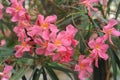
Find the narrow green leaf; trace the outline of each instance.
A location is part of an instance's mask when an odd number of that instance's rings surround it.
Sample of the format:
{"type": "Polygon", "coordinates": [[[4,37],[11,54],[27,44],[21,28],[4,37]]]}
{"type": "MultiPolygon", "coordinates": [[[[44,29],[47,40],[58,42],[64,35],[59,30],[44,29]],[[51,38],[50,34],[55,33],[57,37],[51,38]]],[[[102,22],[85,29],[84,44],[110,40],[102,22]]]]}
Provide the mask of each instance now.
{"type": "Polygon", "coordinates": [[[120,13],[120,2],[117,9],[117,11],[115,17],[116,20],[117,18],[120,13]]]}
{"type": "Polygon", "coordinates": [[[115,60],[114,54],[110,48],[108,51],[108,52],[111,59],[113,71],[113,74],[114,80],[118,80],[116,79],[117,75],[117,68],[115,60]]]}
{"type": "Polygon", "coordinates": [[[23,67],[21,68],[17,71],[15,73],[11,78],[10,80],[20,80],[18,79],[22,78],[22,76],[24,76],[26,72],[31,68],[28,67],[23,67]]]}
{"type": "Polygon", "coordinates": [[[109,15],[110,11],[110,6],[113,0],[108,0],[107,8],[107,12],[109,15]]]}
{"type": "Polygon", "coordinates": [[[48,64],[48,65],[50,68],[58,70],[63,72],[69,77],[70,77],[71,80],[73,80],[72,76],[69,74],[74,72],[70,70],[63,67],[61,67],[63,66],[56,63],[50,63],[52,64],[48,64]]]}
{"type": "Polygon", "coordinates": [[[42,72],[42,67],[41,69],[35,68],[35,71],[32,72],[34,72],[33,75],[33,79],[35,80],[39,80],[40,75],[42,72]]]}
{"type": "Polygon", "coordinates": [[[115,58],[115,60],[120,70],[120,60],[118,56],[115,51],[116,50],[112,50],[113,52],[113,54],[115,58]]]}
{"type": "Polygon", "coordinates": [[[53,70],[52,68],[47,65],[45,67],[48,73],[52,80],[59,80],[57,76],[53,70]]]}
{"type": "Polygon", "coordinates": [[[44,68],[42,68],[43,72],[42,75],[43,73],[43,80],[47,80],[47,75],[44,68]]]}

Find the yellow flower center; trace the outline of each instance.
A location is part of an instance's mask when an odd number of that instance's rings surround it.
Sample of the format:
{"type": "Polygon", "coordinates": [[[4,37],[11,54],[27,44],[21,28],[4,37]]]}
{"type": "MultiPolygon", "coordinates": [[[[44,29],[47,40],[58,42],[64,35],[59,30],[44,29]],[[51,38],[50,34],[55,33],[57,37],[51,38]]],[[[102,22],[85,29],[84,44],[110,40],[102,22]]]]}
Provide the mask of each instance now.
{"type": "Polygon", "coordinates": [[[48,42],[44,42],[43,45],[43,47],[47,47],[48,46],[48,42]]]}
{"type": "Polygon", "coordinates": [[[108,34],[110,34],[112,30],[110,29],[109,29],[105,32],[108,34]]]}
{"type": "Polygon", "coordinates": [[[48,28],[48,24],[47,23],[43,23],[42,26],[43,29],[47,29],[48,28]]]}
{"type": "Polygon", "coordinates": [[[21,45],[24,47],[26,46],[26,43],[24,42],[23,41],[21,45]]]}
{"type": "Polygon", "coordinates": [[[99,45],[95,45],[95,48],[98,49],[99,49],[99,45]]]}
{"type": "Polygon", "coordinates": [[[80,69],[84,69],[85,68],[85,64],[81,63],[80,65],[79,63],[80,69]]]}
{"type": "Polygon", "coordinates": [[[21,9],[18,5],[16,8],[16,12],[19,12],[21,9]]]}
{"type": "Polygon", "coordinates": [[[61,45],[61,41],[60,40],[56,40],[55,43],[58,47],[59,46],[61,45]]]}

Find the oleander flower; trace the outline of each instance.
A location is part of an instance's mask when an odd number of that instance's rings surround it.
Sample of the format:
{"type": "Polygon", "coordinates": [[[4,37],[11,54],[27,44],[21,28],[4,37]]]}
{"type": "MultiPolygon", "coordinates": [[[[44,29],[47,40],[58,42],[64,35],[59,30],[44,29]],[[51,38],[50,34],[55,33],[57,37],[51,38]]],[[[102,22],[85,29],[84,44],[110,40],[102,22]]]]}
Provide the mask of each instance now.
{"type": "Polygon", "coordinates": [[[0,19],[2,19],[3,13],[2,12],[3,6],[4,5],[0,4],[0,19]]]}
{"type": "Polygon", "coordinates": [[[98,59],[99,57],[105,60],[109,59],[108,58],[108,54],[106,53],[109,46],[106,44],[105,43],[104,37],[98,37],[96,40],[92,39],[88,42],[89,47],[92,49],[90,56],[91,57],[95,60],[95,66],[98,67],[98,59]]]}
{"type": "Polygon", "coordinates": [[[10,6],[12,7],[7,7],[6,12],[10,14],[12,17],[11,21],[12,20],[14,22],[21,20],[28,19],[26,20],[30,20],[30,17],[27,13],[24,7],[23,6],[23,1],[25,0],[19,0],[21,1],[15,0],[11,0],[12,5],[10,6]]]}
{"type": "Polygon", "coordinates": [[[0,72],[1,80],[10,80],[11,75],[11,71],[13,67],[11,66],[5,66],[5,67],[3,71],[4,72],[0,72]]]}
{"type": "Polygon", "coordinates": [[[109,39],[109,41],[112,45],[113,44],[112,39],[111,40],[112,35],[116,37],[120,36],[120,31],[117,30],[113,27],[117,24],[118,24],[117,20],[112,19],[110,20],[109,21],[107,25],[103,27],[103,32],[105,33],[104,37],[106,40],[109,39]]]}
{"type": "Polygon", "coordinates": [[[86,77],[89,77],[91,75],[89,74],[93,72],[92,65],[92,59],[91,58],[87,58],[83,55],[80,55],[78,60],[78,64],[75,65],[75,69],[73,70],[78,71],[78,76],[80,80],[82,80],[86,77]]]}
{"type": "Polygon", "coordinates": [[[93,3],[94,4],[99,2],[99,0],[79,0],[80,2],[80,4],[82,4],[86,6],[88,11],[88,15],[91,16],[92,16],[91,10],[96,11],[94,12],[98,11],[98,9],[93,7],[93,3]]]}

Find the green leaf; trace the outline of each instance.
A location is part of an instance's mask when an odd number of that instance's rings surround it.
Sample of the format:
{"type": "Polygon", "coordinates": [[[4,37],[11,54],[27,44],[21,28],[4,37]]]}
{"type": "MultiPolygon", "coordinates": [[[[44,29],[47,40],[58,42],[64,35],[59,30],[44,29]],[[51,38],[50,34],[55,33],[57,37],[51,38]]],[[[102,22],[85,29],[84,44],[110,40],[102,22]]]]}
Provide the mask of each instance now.
{"type": "Polygon", "coordinates": [[[27,67],[22,67],[17,71],[15,72],[13,76],[12,76],[10,80],[20,80],[18,79],[22,78],[22,76],[24,76],[26,72],[30,69],[28,65],[27,67]]]}
{"type": "Polygon", "coordinates": [[[111,50],[113,51],[113,54],[115,58],[115,60],[120,70],[120,60],[118,56],[119,55],[117,55],[115,50],[111,50]]]}
{"type": "MultiPolygon", "coordinates": [[[[44,68],[38,69],[39,68],[35,68],[33,72],[33,76],[32,74],[34,80],[39,80],[40,74],[42,73],[42,69],[44,68]]],[[[31,80],[30,78],[29,80],[31,80]]]]}
{"type": "Polygon", "coordinates": [[[119,3],[117,11],[115,17],[116,20],[117,18],[120,13],[120,3],[119,3]]]}
{"type": "Polygon", "coordinates": [[[42,68],[43,72],[43,80],[47,80],[47,75],[44,68],[42,68]]]}
{"type": "Polygon", "coordinates": [[[65,68],[61,65],[56,63],[49,63],[48,65],[51,69],[55,69],[63,72],[69,77],[70,77],[71,80],[73,80],[72,76],[69,74],[74,72],[70,70],[65,68]]]}
{"type": "Polygon", "coordinates": [[[110,48],[108,51],[108,52],[111,59],[113,71],[113,74],[114,80],[118,80],[116,79],[117,75],[117,68],[115,60],[114,54],[110,48]]]}
{"type": "Polygon", "coordinates": [[[110,6],[113,0],[108,0],[107,9],[107,13],[110,14],[110,6]]]}
{"type": "Polygon", "coordinates": [[[52,80],[59,80],[57,76],[53,70],[52,68],[47,65],[45,67],[48,73],[52,80]]]}

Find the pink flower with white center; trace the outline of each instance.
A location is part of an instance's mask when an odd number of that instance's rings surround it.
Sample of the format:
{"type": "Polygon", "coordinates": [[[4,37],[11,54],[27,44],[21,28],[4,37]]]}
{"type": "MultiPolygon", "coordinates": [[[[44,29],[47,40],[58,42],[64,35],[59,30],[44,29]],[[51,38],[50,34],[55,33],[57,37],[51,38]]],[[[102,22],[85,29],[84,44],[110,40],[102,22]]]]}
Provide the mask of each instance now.
{"type": "Polygon", "coordinates": [[[1,80],[10,80],[11,75],[11,71],[13,67],[11,66],[5,66],[4,71],[2,72],[0,72],[1,80]]]}
{"type": "Polygon", "coordinates": [[[75,65],[75,69],[74,70],[79,72],[79,76],[78,74],[80,80],[82,80],[86,77],[89,77],[91,75],[89,74],[93,72],[92,65],[92,59],[88,58],[87,59],[84,55],[80,55],[78,60],[78,64],[75,65]]]}
{"type": "Polygon", "coordinates": [[[28,19],[29,21],[29,16],[26,11],[22,5],[24,0],[19,0],[21,1],[15,0],[11,0],[12,5],[10,6],[12,7],[8,7],[6,10],[6,12],[10,14],[12,17],[12,21],[15,22],[21,20],[28,19]]]}
{"type": "Polygon", "coordinates": [[[108,54],[106,54],[107,50],[109,46],[103,42],[105,41],[103,37],[99,37],[95,40],[93,39],[89,41],[88,46],[89,44],[89,46],[92,50],[90,56],[92,58],[96,61],[95,62],[96,67],[98,67],[98,59],[99,57],[105,60],[109,59],[108,58],[108,54]]]}
{"type": "Polygon", "coordinates": [[[4,5],[0,4],[0,19],[2,19],[3,13],[2,12],[3,6],[4,5]]]}
{"type": "Polygon", "coordinates": [[[24,52],[29,52],[31,47],[27,42],[22,42],[22,44],[20,45],[16,45],[15,48],[16,52],[15,55],[17,58],[21,58],[24,54],[24,52]]]}
{"type": "Polygon", "coordinates": [[[98,3],[100,1],[98,0],[80,0],[80,4],[82,4],[86,6],[88,11],[88,15],[91,16],[92,16],[91,9],[96,12],[97,10],[98,12],[98,9],[93,7],[94,2],[95,3],[98,3]]]}
{"type": "Polygon", "coordinates": [[[120,31],[117,30],[113,27],[117,24],[118,24],[117,20],[112,19],[110,20],[109,21],[107,25],[103,27],[103,32],[105,33],[104,37],[106,40],[109,39],[109,41],[112,45],[113,43],[111,37],[112,35],[118,37],[120,36],[120,31]]]}

